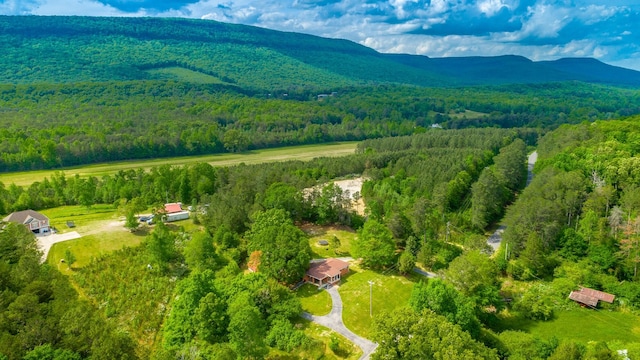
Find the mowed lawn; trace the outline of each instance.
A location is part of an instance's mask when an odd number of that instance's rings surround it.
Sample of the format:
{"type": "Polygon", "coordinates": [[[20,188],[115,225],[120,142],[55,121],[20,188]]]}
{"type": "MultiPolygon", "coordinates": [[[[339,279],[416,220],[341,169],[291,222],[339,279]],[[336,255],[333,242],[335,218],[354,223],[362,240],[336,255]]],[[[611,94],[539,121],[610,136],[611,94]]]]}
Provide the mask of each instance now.
{"type": "Polygon", "coordinates": [[[306,161],[319,157],[332,157],[349,155],[355,152],[357,142],[344,142],[325,144],[297,146],[250,151],[243,153],[210,155],[125,161],[89,165],[53,170],[46,170],[6,173],[0,174],[0,182],[6,185],[14,183],[19,186],[27,186],[37,181],[42,181],[46,178],[50,178],[55,171],[63,171],[67,177],[78,175],[82,177],[94,176],[99,177],[109,174],[114,174],[121,170],[137,169],[141,168],[147,170],[153,167],[169,164],[177,166],[198,163],[208,163],[214,166],[230,166],[242,163],[251,164],[292,160],[299,160],[306,161]]]}
{"type": "Polygon", "coordinates": [[[125,246],[137,246],[147,233],[144,229],[135,233],[131,232],[124,228],[124,223],[118,214],[116,208],[111,205],[95,205],[90,208],[79,206],[65,206],[41,211],[50,219],[50,223],[61,233],[75,231],[80,234],[82,238],[57,243],[52,246],[47,258],[47,262],[66,274],[69,270],[66,264],[62,264],[60,260],[65,258],[65,253],[68,248],[77,259],[72,268],[77,268],[87,265],[94,257],[123,248],[125,246]],[[72,228],[67,226],[67,221],[72,221],[76,226],[72,228]]]}
{"type": "Polygon", "coordinates": [[[357,334],[370,339],[372,331],[372,318],[370,314],[370,290],[372,301],[371,309],[374,316],[383,312],[390,312],[396,309],[407,305],[414,285],[421,278],[417,275],[412,274],[407,277],[393,273],[377,272],[361,269],[354,265],[350,267],[350,274],[342,279],[339,289],[343,304],[343,319],[345,326],[357,334]],[[373,284],[370,289],[370,280],[373,284]]]}
{"type": "MultiPolygon", "coordinates": [[[[153,228],[143,224],[136,232],[132,233],[124,227],[124,220],[113,205],[104,205],[100,204],[88,208],[81,206],[65,206],[41,211],[50,219],[50,223],[61,233],[75,231],[80,234],[82,238],[57,243],[52,246],[47,257],[47,262],[66,274],[70,272],[67,265],[59,261],[65,257],[68,248],[77,259],[71,268],[80,268],[90,263],[91,259],[121,249],[126,246],[138,246],[153,228]],[[75,227],[71,228],[67,226],[67,221],[74,221],[75,227]]],[[[183,230],[188,232],[197,231],[200,227],[193,224],[193,221],[189,219],[167,224],[171,230],[183,230]]]]}
{"type": "Polygon", "coordinates": [[[322,316],[330,313],[332,306],[332,301],[330,295],[324,290],[319,290],[317,286],[310,284],[304,284],[294,292],[296,296],[300,300],[303,311],[307,312],[313,315],[322,316]]]}
{"type": "Polygon", "coordinates": [[[352,255],[350,253],[352,241],[357,237],[357,233],[351,228],[344,226],[323,226],[312,224],[305,224],[300,227],[309,237],[309,243],[312,253],[312,259],[339,257],[348,257],[352,255]],[[320,245],[318,241],[325,240],[329,242],[329,245],[320,245]],[[338,239],[339,243],[339,246],[335,246],[334,237],[338,239]]]}
{"type": "Polygon", "coordinates": [[[553,319],[549,321],[535,321],[524,319],[520,317],[511,318],[507,317],[502,318],[501,326],[502,330],[512,329],[528,332],[535,336],[545,339],[555,337],[561,340],[565,339],[577,341],[585,344],[591,341],[604,341],[611,344],[624,344],[640,342],[640,317],[632,314],[606,310],[595,310],[576,307],[570,310],[555,310],[553,319]]]}

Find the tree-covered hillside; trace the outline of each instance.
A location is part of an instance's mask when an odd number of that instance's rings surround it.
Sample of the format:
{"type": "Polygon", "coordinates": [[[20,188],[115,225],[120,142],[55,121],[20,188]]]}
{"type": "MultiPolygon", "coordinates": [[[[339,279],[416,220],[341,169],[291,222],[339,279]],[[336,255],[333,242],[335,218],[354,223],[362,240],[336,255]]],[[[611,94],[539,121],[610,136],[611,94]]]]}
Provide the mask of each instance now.
{"type": "Polygon", "coordinates": [[[3,46],[0,75],[0,83],[66,82],[157,79],[162,77],[185,78],[187,70],[208,81],[267,91],[290,91],[300,87],[318,89],[375,82],[388,82],[427,86],[443,86],[481,84],[530,83],[574,80],[640,87],[640,72],[609,66],[592,59],[574,59],[569,62],[533,62],[527,59],[511,56],[480,58],[475,57],[431,59],[424,56],[386,55],[346,40],[328,39],[296,33],[288,33],[241,25],[228,24],[206,20],[148,18],[32,17],[0,17],[0,40],[3,46]]]}

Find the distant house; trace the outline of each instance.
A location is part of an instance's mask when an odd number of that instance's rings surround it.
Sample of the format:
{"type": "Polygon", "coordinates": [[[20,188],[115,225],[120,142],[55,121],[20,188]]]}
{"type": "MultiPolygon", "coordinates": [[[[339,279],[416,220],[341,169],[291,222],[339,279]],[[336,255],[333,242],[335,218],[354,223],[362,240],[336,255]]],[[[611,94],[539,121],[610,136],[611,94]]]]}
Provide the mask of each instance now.
{"type": "Polygon", "coordinates": [[[183,211],[181,203],[168,203],[164,205],[166,214],[165,217],[165,222],[169,222],[187,219],[189,218],[189,211],[183,211]]]}
{"type": "Polygon", "coordinates": [[[316,262],[311,263],[309,270],[306,272],[304,280],[319,287],[335,284],[340,282],[341,278],[349,272],[349,264],[346,262],[339,259],[331,258],[330,259],[326,259],[316,262]]]}
{"type": "Polygon", "coordinates": [[[605,292],[583,287],[578,291],[572,291],[569,296],[569,300],[570,299],[577,302],[582,305],[584,305],[595,308],[600,300],[608,303],[613,303],[616,296],[605,292]]]}
{"type": "Polygon", "coordinates": [[[31,210],[26,210],[22,211],[15,212],[2,219],[7,222],[12,222],[22,224],[34,233],[39,234],[48,233],[50,230],[50,226],[49,219],[44,215],[35,211],[31,210]]]}

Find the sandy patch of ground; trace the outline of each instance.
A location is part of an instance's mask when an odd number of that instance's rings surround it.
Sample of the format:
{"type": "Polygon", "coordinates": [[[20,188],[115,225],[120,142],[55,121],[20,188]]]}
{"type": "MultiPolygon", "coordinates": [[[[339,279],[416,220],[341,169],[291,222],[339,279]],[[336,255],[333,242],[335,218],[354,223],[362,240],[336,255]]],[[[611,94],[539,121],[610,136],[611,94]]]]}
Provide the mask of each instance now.
{"type": "MultiPolygon", "coordinates": [[[[361,193],[363,182],[367,180],[362,177],[357,178],[333,181],[334,184],[340,187],[343,192],[351,201],[351,209],[356,211],[360,215],[365,215],[365,205],[364,201],[361,196],[361,193]]],[[[304,189],[305,196],[308,196],[315,188],[304,189]]],[[[323,184],[315,187],[316,189],[320,189],[327,184],[323,184]]]]}

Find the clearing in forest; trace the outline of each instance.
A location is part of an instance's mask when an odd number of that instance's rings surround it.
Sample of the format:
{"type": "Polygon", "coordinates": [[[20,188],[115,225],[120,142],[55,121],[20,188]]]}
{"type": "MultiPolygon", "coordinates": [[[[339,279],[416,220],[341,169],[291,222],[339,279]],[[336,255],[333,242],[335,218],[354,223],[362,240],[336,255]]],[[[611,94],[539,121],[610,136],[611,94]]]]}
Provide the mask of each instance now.
{"type": "Polygon", "coordinates": [[[63,171],[67,177],[78,175],[82,177],[111,175],[121,171],[143,169],[147,172],[150,168],[165,165],[172,165],[179,166],[198,163],[208,163],[214,166],[231,166],[241,164],[255,164],[293,160],[307,161],[320,157],[336,157],[350,155],[354,153],[358,142],[336,143],[296,146],[250,151],[242,153],[205,155],[170,158],[135,160],[88,165],[61,169],[6,173],[0,174],[0,182],[6,185],[13,184],[20,186],[28,186],[37,181],[42,181],[46,178],[50,178],[55,171],[63,171]]]}

